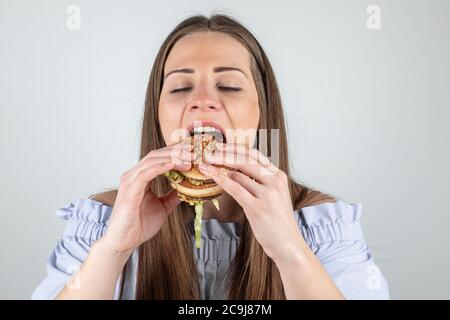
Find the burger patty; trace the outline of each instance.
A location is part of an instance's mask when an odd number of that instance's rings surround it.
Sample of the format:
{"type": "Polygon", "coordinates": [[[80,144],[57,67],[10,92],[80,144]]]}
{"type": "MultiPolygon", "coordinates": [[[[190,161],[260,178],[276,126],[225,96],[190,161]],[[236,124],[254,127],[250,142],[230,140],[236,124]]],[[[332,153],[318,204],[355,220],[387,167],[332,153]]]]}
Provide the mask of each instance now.
{"type": "Polygon", "coordinates": [[[184,194],[180,192],[177,193],[188,200],[193,201],[204,201],[211,200],[218,197],[218,195],[211,196],[207,197],[192,197],[184,194]]]}
{"type": "Polygon", "coordinates": [[[202,181],[198,180],[197,181],[201,182],[201,185],[198,185],[191,183],[188,179],[184,178],[181,182],[177,183],[185,187],[193,189],[203,189],[214,185],[217,183],[213,180],[206,180],[202,181]]]}

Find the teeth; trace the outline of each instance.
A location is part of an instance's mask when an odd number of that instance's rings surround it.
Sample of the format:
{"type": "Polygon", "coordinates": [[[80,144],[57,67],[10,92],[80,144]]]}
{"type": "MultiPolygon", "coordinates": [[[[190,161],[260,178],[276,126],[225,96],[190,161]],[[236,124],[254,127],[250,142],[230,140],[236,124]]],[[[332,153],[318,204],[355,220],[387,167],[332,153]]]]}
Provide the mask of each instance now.
{"type": "Polygon", "coordinates": [[[198,135],[203,133],[207,133],[211,135],[215,136],[215,139],[220,142],[224,142],[225,140],[224,134],[222,134],[221,130],[217,129],[213,127],[205,126],[201,126],[199,127],[195,127],[190,133],[191,137],[193,135],[198,135]]]}
{"type": "Polygon", "coordinates": [[[221,131],[213,127],[204,126],[206,127],[198,127],[194,128],[194,132],[200,132],[198,133],[205,132],[212,132],[221,131]]]}

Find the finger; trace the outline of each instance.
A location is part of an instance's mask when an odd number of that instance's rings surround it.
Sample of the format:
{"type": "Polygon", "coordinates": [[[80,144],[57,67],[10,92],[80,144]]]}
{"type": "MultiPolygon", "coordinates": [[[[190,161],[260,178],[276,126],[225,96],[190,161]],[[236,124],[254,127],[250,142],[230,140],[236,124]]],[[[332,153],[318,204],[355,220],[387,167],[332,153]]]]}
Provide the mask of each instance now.
{"type": "Polygon", "coordinates": [[[139,198],[144,195],[148,184],[157,176],[173,168],[175,164],[171,162],[163,162],[161,163],[154,163],[147,167],[141,168],[137,171],[133,172],[131,177],[128,177],[123,183],[128,190],[127,197],[135,198],[139,198]]]}
{"type": "Polygon", "coordinates": [[[180,171],[187,171],[191,168],[192,164],[191,165],[190,161],[176,159],[176,160],[170,157],[158,157],[156,158],[150,158],[143,162],[138,164],[132,171],[130,174],[132,179],[134,179],[134,177],[139,171],[148,169],[149,168],[155,164],[173,163],[174,165],[173,169],[180,171]]]}
{"type": "Polygon", "coordinates": [[[173,211],[178,205],[181,201],[178,196],[177,193],[177,191],[173,189],[173,190],[170,191],[163,196],[161,198],[162,203],[166,210],[166,212],[168,215],[173,212],[173,211]]]}
{"type": "Polygon", "coordinates": [[[240,144],[232,143],[228,144],[217,142],[216,145],[217,150],[224,152],[225,151],[248,157],[251,162],[253,160],[259,162],[262,166],[266,167],[269,171],[275,174],[280,170],[266,157],[257,149],[248,147],[246,144],[240,144]]]}
{"type": "MultiPolygon", "coordinates": [[[[244,144],[228,143],[220,143],[220,142],[216,144],[216,147],[219,152],[224,151],[230,152],[236,154],[236,157],[242,157],[237,159],[243,159],[251,164],[256,162],[262,165],[265,169],[261,170],[261,174],[270,176],[279,172],[279,169],[268,159],[258,149],[252,148],[244,144]]],[[[227,156],[231,159],[234,157],[227,156]]]]}
{"type": "Polygon", "coordinates": [[[155,155],[162,155],[166,156],[174,154],[177,156],[179,156],[185,152],[189,152],[193,150],[193,145],[189,143],[185,143],[181,142],[176,144],[168,146],[164,148],[156,150],[159,152],[155,155]]]}
{"type": "Polygon", "coordinates": [[[258,197],[262,195],[264,191],[264,185],[261,184],[243,173],[238,171],[229,171],[228,175],[231,179],[235,181],[241,185],[247,190],[255,197],[258,197]]]}
{"type": "Polygon", "coordinates": [[[193,145],[189,144],[181,144],[183,145],[178,144],[175,146],[169,149],[164,150],[161,154],[168,155],[170,154],[174,161],[176,161],[179,159],[183,159],[182,160],[191,162],[195,161],[198,156],[198,154],[194,153],[193,150],[193,145]]]}
{"type": "Polygon", "coordinates": [[[208,163],[224,165],[224,166],[240,170],[247,175],[255,179],[259,182],[265,185],[269,185],[274,175],[268,168],[262,165],[258,162],[254,160],[250,162],[248,158],[241,154],[237,155],[231,152],[218,152],[216,151],[214,155],[205,155],[205,159],[206,159],[208,163]]]}
{"type": "Polygon", "coordinates": [[[176,143],[160,149],[151,150],[142,160],[146,160],[149,158],[155,157],[172,156],[179,157],[179,158],[184,154],[188,153],[192,151],[193,147],[190,143],[187,143],[182,141],[177,143],[176,143]]]}
{"type": "Polygon", "coordinates": [[[187,162],[180,164],[176,164],[172,162],[170,158],[156,158],[152,160],[151,158],[152,162],[148,161],[140,165],[131,172],[125,182],[128,188],[130,188],[129,194],[132,196],[140,196],[144,194],[146,189],[148,185],[155,177],[172,169],[183,171],[187,171],[191,168],[192,164],[187,162]]]}
{"type": "Polygon", "coordinates": [[[159,156],[154,156],[146,159],[139,163],[139,166],[146,165],[149,163],[153,163],[156,161],[161,161],[162,158],[164,162],[165,160],[170,161],[174,163],[175,165],[179,165],[185,163],[191,163],[195,160],[195,156],[194,154],[190,152],[185,152],[187,153],[183,154],[179,157],[173,155],[159,156]]]}
{"type": "Polygon", "coordinates": [[[201,172],[212,179],[229,194],[243,207],[251,207],[255,200],[254,196],[240,184],[230,178],[227,174],[228,170],[220,170],[211,165],[201,164],[200,163],[199,168],[201,172]]]}

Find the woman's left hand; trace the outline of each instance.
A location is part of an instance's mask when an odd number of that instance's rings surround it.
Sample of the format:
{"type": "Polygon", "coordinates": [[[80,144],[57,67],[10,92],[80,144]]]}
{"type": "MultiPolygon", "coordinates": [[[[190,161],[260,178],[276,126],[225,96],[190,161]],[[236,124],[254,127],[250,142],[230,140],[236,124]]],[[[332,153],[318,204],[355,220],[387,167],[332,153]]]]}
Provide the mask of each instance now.
{"type": "Polygon", "coordinates": [[[273,164],[258,150],[243,144],[231,144],[217,143],[214,155],[205,154],[206,163],[200,164],[199,168],[205,175],[211,178],[241,205],[257,240],[263,248],[266,254],[276,262],[286,262],[293,258],[300,250],[303,239],[293,213],[293,209],[289,191],[287,175],[273,164]],[[222,165],[238,170],[222,170],[207,163],[222,165]]]}

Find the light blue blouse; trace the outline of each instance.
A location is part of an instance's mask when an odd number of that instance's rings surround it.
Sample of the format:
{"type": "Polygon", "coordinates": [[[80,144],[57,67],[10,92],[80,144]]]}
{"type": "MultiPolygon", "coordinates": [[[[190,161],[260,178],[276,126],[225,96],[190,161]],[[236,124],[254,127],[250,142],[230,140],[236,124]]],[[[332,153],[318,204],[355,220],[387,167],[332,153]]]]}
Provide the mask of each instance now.
{"type": "MultiPolygon", "coordinates": [[[[339,201],[335,203],[327,203],[306,207],[294,212],[299,229],[307,243],[342,293],[348,299],[389,299],[389,293],[386,279],[374,262],[370,249],[363,237],[360,223],[362,208],[362,204],[355,204],[339,201]]],[[[57,216],[68,221],[65,230],[47,261],[47,276],[32,293],[32,299],[54,299],[64,287],[71,276],[85,260],[93,243],[105,234],[112,207],[91,199],[79,199],[58,210],[57,216]]],[[[202,299],[226,299],[224,276],[239,244],[240,225],[232,222],[221,223],[216,219],[203,219],[202,246],[199,250],[195,246],[194,236],[192,236],[192,245],[199,277],[202,299]]],[[[126,270],[122,299],[134,299],[134,293],[138,253],[136,249],[130,258],[131,267],[126,270]]],[[[122,274],[116,283],[115,300],[119,297],[122,274]]]]}

